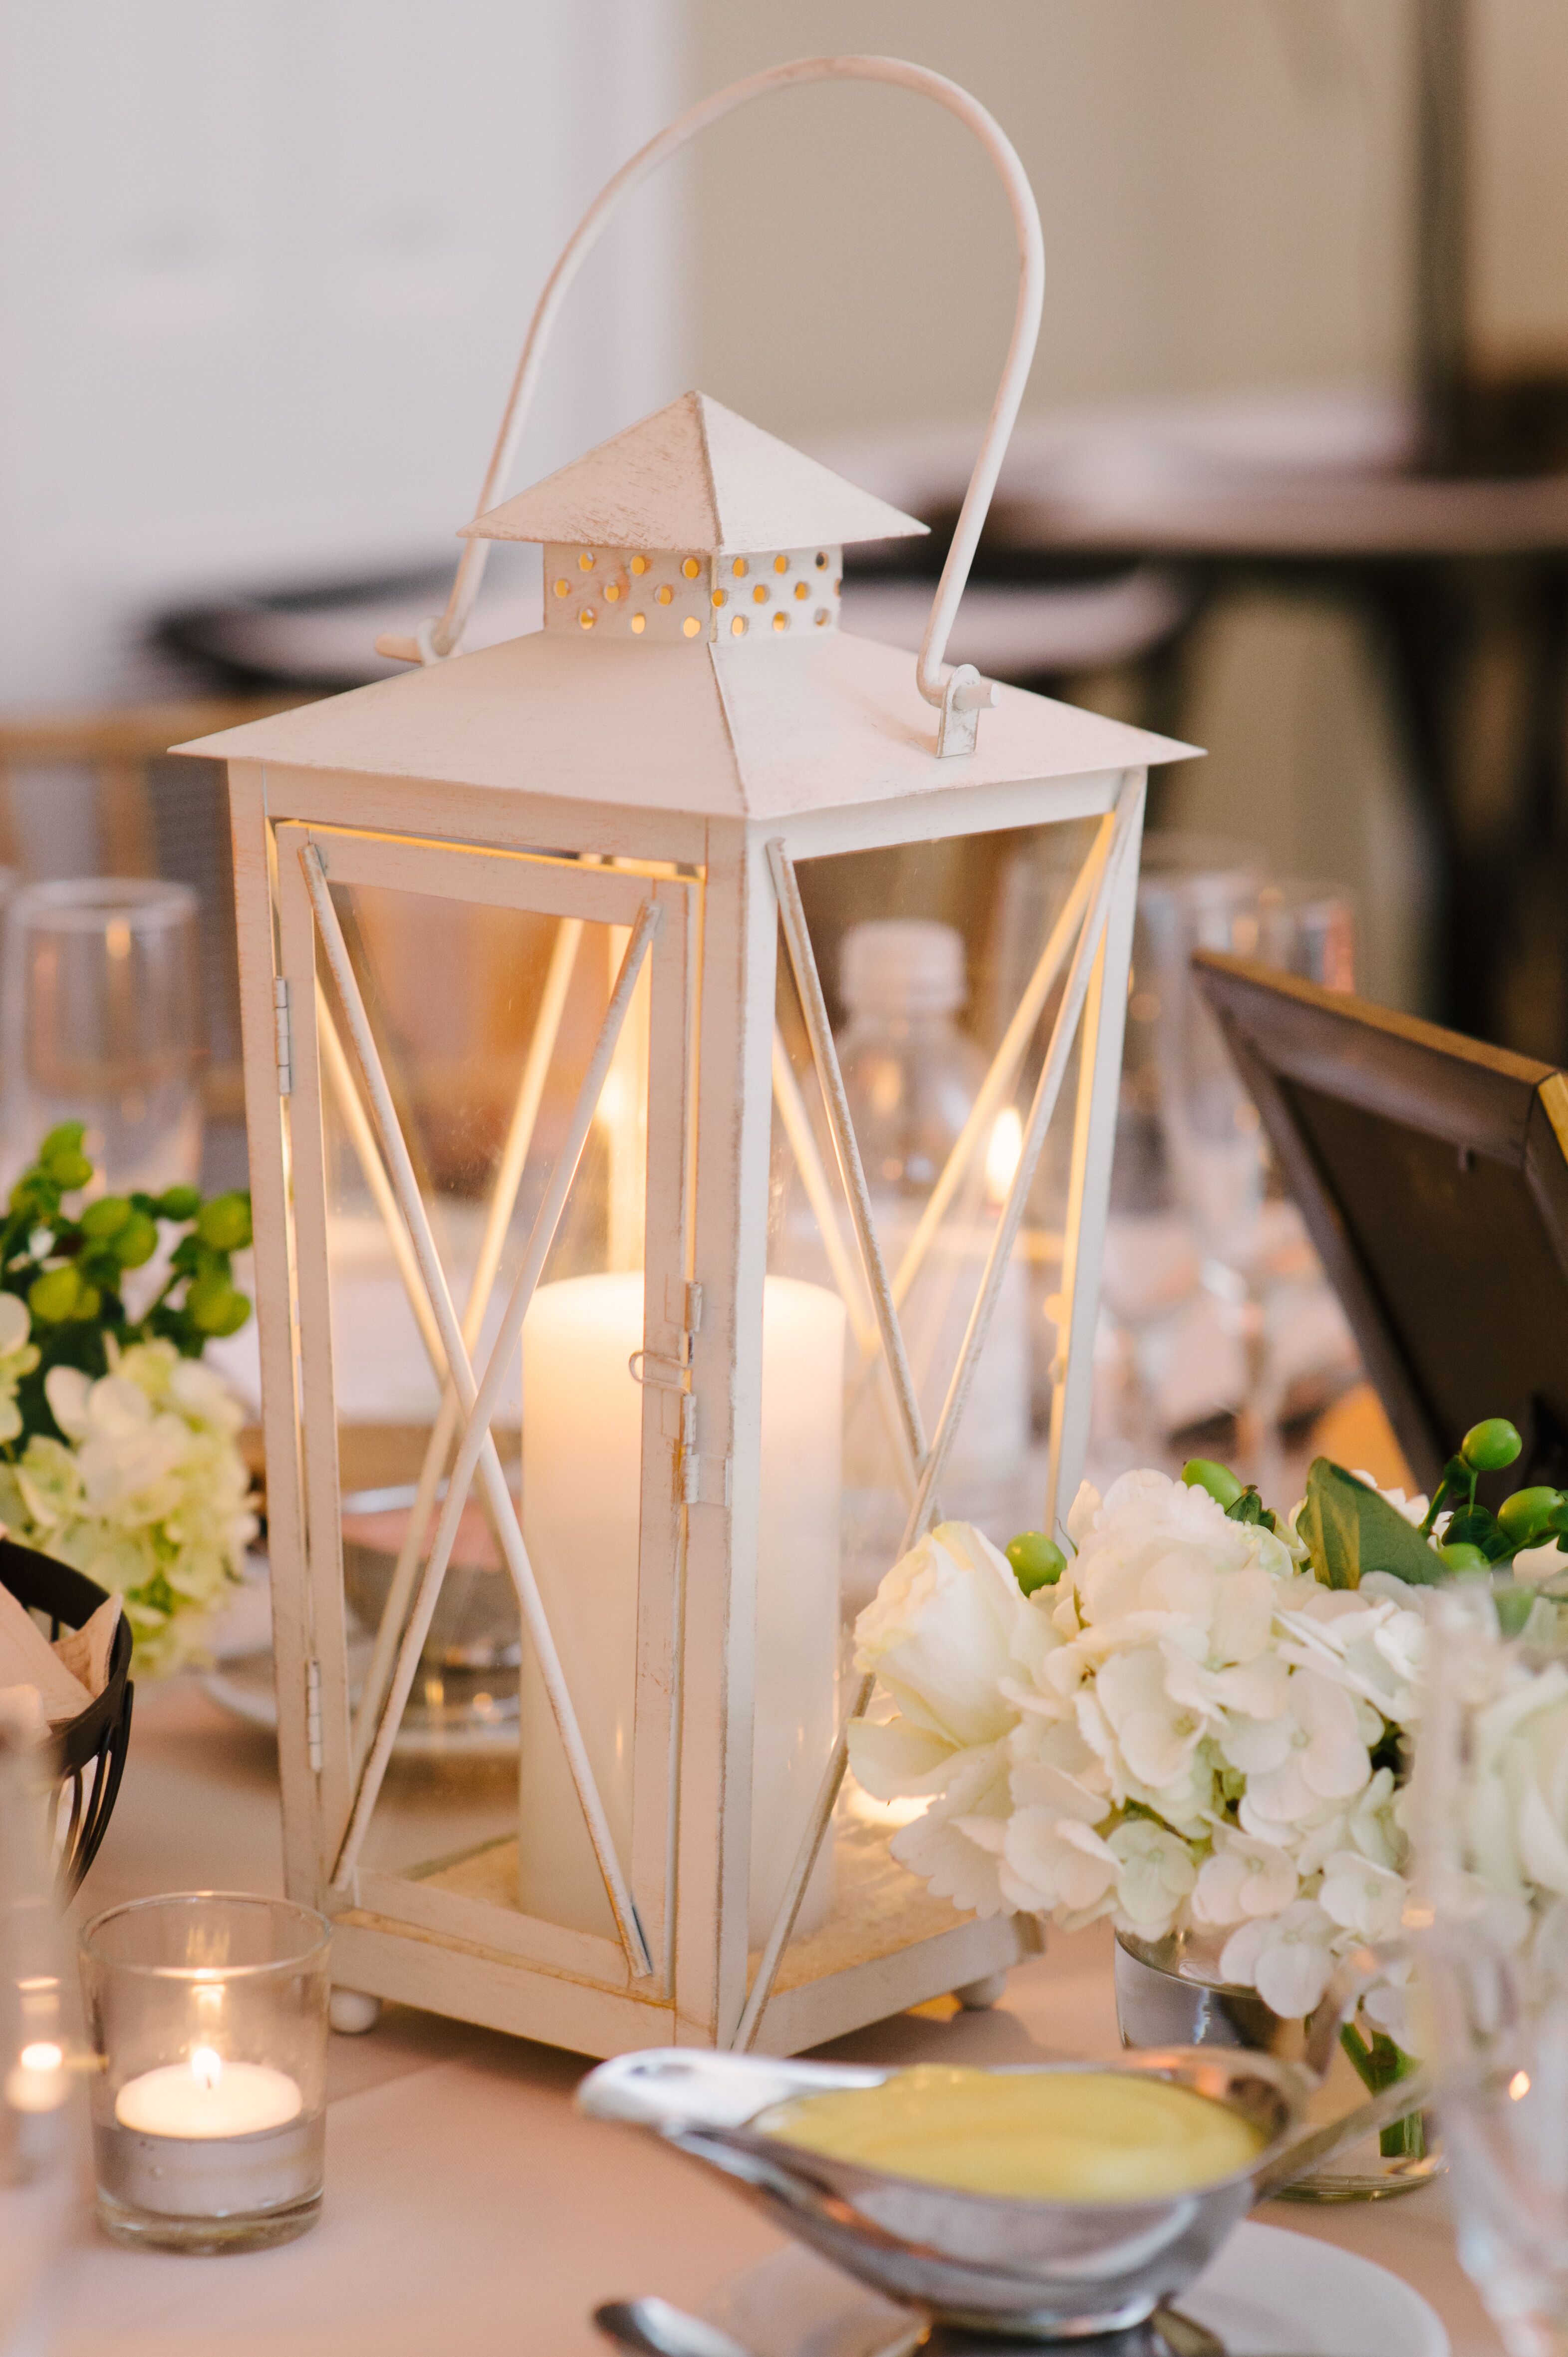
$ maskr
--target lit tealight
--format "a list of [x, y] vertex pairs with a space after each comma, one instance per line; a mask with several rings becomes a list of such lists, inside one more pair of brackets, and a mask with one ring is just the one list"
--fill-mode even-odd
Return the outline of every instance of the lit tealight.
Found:
[[52, 2040], [39, 2040], [25, 2046], [5, 2081], [5, 2098], [11, 2110], [35, 2115], [55, 2109], [65, 2100], [68, 2090], [63, 2047]]

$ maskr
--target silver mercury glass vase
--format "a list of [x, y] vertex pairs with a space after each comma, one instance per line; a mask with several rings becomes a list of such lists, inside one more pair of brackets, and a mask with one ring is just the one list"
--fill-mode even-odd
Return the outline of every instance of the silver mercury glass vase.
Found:
[[[1155, 1943], [1117, 1933], [1114, 1956], [1114, 1981], [1120, 2036], [1124, 2048], [1139, 2050], [1174, 2046], [1212, 2046], [1266, 2053], [1286, 2061], [1302, 2057], [1307, 2025], [1276, 2016], [1254, 1989], [1221, 1980], [1217, 1963], [1223, 1941], [1176, 1932]], [[1317, 2203], [1381, 2199], [1413, 2190], [1444, 2169], [1432, 2114], [1412, 2115], [1420, 2127], [1369, 2136], [1324, 2169], [1298, 2181], [1277, 2198]], [[1326, 2078], [1310, 2116], [1325, 2122], [1364, 2100], [1367, 2091], [1348, 2055], [1342, 2053]]]

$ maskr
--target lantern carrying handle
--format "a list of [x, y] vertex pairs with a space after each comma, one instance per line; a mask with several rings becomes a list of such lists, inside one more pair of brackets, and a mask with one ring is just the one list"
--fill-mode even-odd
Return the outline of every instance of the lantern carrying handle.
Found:
[[[744, 79], [696, 103], [650, 141], [612, 177], [578, 224], [550, 274], [533, 314], [475, 511], [480, 517], [495, 505], [512, 469], [554, 326], [570, 288], [620, 200], [709, 125], [774, 90], [832, 80], [887, 83], [935, 100], [973, 132], [993, 164], [1008, 198], [1017, 242], [1019, 279], [1011, 340], [984, 435], [941, 573], [917, 661], [917, 682], [922, 697], [943, 710], [939, 752], [972, 749], [978, 709], [995, 702], [995, 689], [967, 664], [944, 674], [945, 651], [1034, 358], [1042, 310], [1045, 255], [1037, 205], [1019, 156], [992, 114], [959, 84], [924, 67], [890, 57], [847, 55], [800, 59]], [[489, 542], [474, 537], [466, 541], [445, 611], [410, 639], [388, 634], [377, 639], [377, 651], [400, 660], [434, 662], [459, 651], [483, 576]]]

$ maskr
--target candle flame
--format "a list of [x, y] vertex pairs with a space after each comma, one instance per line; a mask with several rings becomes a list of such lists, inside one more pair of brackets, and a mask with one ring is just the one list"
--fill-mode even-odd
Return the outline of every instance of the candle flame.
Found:
[[985, 1178], [988, 1200], [999, 1207], [1005, 1200], [1022, 1155], [1023, 1131], [1020, 1114], [1015, 1107], [1008, 1106], [1000, 1112], [992, 1129], [985, 1157]]
[[209, 2047], [202, 2046], [193, 2050], [190, 2056], [190, 2065], [193, 2076], [203, 2088], [209, 2091], [216, 2088], [222, 2075], [222, 2060], [216, 2050]]
[[1508, 2093], [1511, 2100], [1517, 2101], [1521, 2099], [1529, 2093], [1531, 2083], [1529, 2073], [1521, 2069], [1514, 2073], [1508, 2083]]
[[4, 2075], [4, 2101], [14, 2111], [25, 2114], [43, 2114], [58, 2108], [68, 2097], [64, 2047], [52, 2039], [30, 2041], [20, 2050], [16, 2065]]

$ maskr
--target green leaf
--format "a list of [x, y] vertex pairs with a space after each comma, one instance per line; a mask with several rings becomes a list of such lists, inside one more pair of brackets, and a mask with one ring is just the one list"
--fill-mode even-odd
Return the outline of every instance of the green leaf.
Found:
[[1273, 1533], [1277, 1531], [1277, 1523], [1273, 1512], [1263, 1505], [1260, 1493], [1255, 1486], [1248, 1486], [1225, 1509], [1226, 1518], [1241, 1523], [1264, 1527]]
[[1414, 1585], [1440, 1585], [1448, 1575], [1433, 1548], [1376, 1491], [1322, 1457], [1312, 1463], [1297, 1526], [1318, 1579], [1332, 1588], [1355, 1589], [1366, 1573], [1381, 1570]]
[[1476, 1547], [1487, 1561], [1499, 1562], [1511, 1556], [1515, 1550], [1515, 1544], [1499, 1524], [1497, 1517], [1484, 1506], [1477, 1504], [1455, 1512], [1445, 1529], [1444, 1544], [1466, 1544]]

